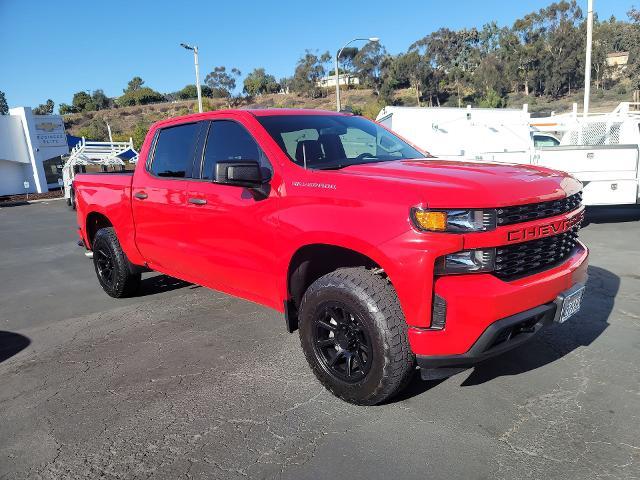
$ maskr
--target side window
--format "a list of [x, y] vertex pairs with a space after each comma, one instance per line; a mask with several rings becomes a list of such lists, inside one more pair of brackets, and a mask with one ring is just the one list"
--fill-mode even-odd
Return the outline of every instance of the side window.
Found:
[[184, 178], [190, 176], [193, 160], [195, 146], [200, 126], [198, 123], [190, 123], [161, 129], [157, 139], [153, 159], [150, 168], [150, 172], [156, 176], [165, 177]]
[[376, 155], [376, 137], [361, 129], [357, 128], [347, 128], [345, 133], [340, 136], [347, 158], [356, 158], [362, 155]]
[[282, 132], [281, 134], [282, 140], [284, 144], [284, 148], [291, 159], [296, 158], [296, 153], [299, 142], [306, 140], [318, 140], [319, 136], [318, 131], [314, 129], [304, 129], [287, 132]]
[[239, 162], [251, 160], [256, 161], [264, 168], [271, 170], [271, 167], [266, 157], [256, 142], [243, 126], [234, 121], [226, 120], [220, 120], [212, 122], [209, 130], [205, 147], [202, 178], [207, 179], [211, 179], [215, 178], [216, 164], [220, 162]]

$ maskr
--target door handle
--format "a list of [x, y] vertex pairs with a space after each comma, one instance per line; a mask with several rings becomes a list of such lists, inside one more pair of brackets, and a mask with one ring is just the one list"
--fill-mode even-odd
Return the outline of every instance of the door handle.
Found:
[[198, 198], [190, 198], [189, 197], [188, 202], [195, 205], [203, 205], [207, 204], [207, 200], [206, 199]]
[[139, 198], [137, 199], [143, 200], [147, 198], [148, 198], [148, 194], [147, 194], [144, 192], [136, 192], [134, 195], [134, 197]]

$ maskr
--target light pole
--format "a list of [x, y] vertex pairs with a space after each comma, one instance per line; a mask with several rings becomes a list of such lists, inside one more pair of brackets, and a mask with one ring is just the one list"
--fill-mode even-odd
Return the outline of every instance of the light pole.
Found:
[[338, 113], [341, 109], [340, 96], [339, 73], [339, 58], [342, 52], [347, 46], [356, 41], [363, 41], [378, 42], [380, 38], [376, 37], [371, 37], [367, 38], [355, 38], [346, 43], [337, 53], [335, 59], [335, 67], [336, 89], [336, 104]]
[[593, 0], [588, 0], [587, 23], [587, 34], [585, 62], [585, 81], [583, 105], [583, 116], [586, 118], [588, 114], [590, 97], [591, 77], [591, 65], [593, 21]]
[[199, 78], [199, 74], [198, 51], [198, 47], [189, 45], [184, 43], [179, 44], [184, 48], [188, 50], [192, 50], [194, 53], [195, 72], [196, 78], [196, 87], [197, 91], [198, 103], [199, 112], [202, 113], [203, 111], [201, 89]]

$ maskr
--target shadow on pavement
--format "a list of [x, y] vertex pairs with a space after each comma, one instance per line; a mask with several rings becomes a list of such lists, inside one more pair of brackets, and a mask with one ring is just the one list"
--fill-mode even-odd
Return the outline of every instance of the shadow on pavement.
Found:
[[508, 375], [515, 375], [532, 370], [553, 362], [580, 347], [590, 345], [608, 326], [608, 320], [614, 305], [614, 300], [620, 285], [620, 278], [611, 272], [600, 267], [590, 266], [588, 270], [589, 278], [580, 313], [561, 325], [553, 325], [530, 342], [504, 354], [490, 359], [477, 365], [471, 374], [462, 382], [461, 386], [478, 385], [498, 377]]
[[31, 342], [28, 337], [16, 333], [5, 331], [0, 331], [0, 363], [15, 355], [27, 347]]
[[147, 278], [142, 279], [141, 284], [136, 296], [144, 296], [157, 294], [174, 290], [190, 286], [193, 288], [199, 288], [199, 286], [162, 274], [158, 274]]
[[585, 219], [583, 223], [583, 228], [589, 224], [594, 223], [598, 224], [603, 223], [610, 223], [631, 222], [640, 220], [640, 206], [634, 205], [622, 205], [620, 206], [599, 206], [587, 207]]
[[1, 202], [0, 204], [0, 208], [16, 207], [17, 206], [29, 205], [31, 204], [27, 201], [11, 201], [7, 202]]

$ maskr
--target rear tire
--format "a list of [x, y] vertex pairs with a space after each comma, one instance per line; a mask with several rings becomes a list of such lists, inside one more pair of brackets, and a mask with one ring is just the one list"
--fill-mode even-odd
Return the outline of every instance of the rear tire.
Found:
[[141, 280], [141, 273], [131, 273], [129, 266], [129, 262], [121, 247], [113, 227], [99, 229], [96, 234], [92, 244], [94, 266], [98, 280], [104, 291], [113, 298], [121, 298], [131, 296], [138, 290]]
[[410, 349], [407, 336], [407, 326], [396, 293], [388, 279], [363, 268], [342, 268], [325, 275], [314, 282], [304, 294], [299, 310], [299, 332], [302, 346], [307, 360], [317, 378], [331, 393], [348, 402], [361, 405], [375, 405], [393, 397], [405, 387], [415, 371], [415, 358]]

